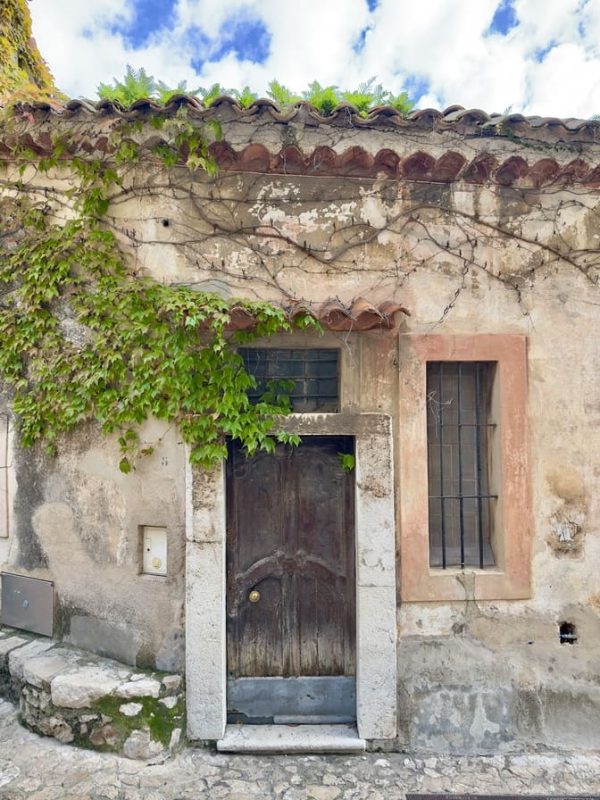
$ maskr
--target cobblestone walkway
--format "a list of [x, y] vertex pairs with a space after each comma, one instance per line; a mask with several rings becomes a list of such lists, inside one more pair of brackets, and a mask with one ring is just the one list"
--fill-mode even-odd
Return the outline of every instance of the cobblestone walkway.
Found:
[[0, 700], [0, 798], [11, 800], [202, 800], [254, 800], [261, 798], [284, 800], [394, 800], [403, 798], [407, 792], [554, 794], [600, 794], [600, 754], [536, 755], [467, 758], [439, 757], [416, 759], [400, 754], [369, 754], [358, 756], [268, 756], [257, 757], [216, 754], [207, 751], [190, 749], [164, 764], [151, 766], [112, 755], [79, 750], [30, 733], [18, 724], [14, 706]]

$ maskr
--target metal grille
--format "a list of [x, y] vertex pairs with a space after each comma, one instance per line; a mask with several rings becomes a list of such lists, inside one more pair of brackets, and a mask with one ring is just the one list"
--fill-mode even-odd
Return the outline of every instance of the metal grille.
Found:
[[258, 401], [268, 388], [271, 382], [293, 382], [293, 387], [289, 393], [293, 411], [310, 412], [314, 411], [333, 412], [339, 411], [339, 351], [335, 349], [314, 349], [242, 348], [238, 351], [243, 358], [246, 370], [255, 377], [258, 386], [247, 393], [252, 401]]
[[492, 546], [492, 529], [497, 495], [490, 490], [491, 461], [493, 454], [493, 441], [496, 424], [491, 418], [492, 390], [495, 367], [495, 362], [430, 362], [427, 366], [427, 396], [430, 566], [443, 568], [473, 566], [481, 568], [496, 565]]

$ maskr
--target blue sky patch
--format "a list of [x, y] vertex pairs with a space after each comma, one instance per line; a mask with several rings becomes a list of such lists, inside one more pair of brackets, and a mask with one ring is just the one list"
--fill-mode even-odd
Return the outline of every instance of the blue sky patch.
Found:
[[536, 49], [533, 54], [534, 60], [538, 63], [542, 63], [550, 51], [556, 47], [557, 43], [554, 41], [550, 41], [545, 47]]
[[365, 43], [367, 34], [370, 29], [369, 27], [365, 27], [365, 28], [361, 30], [357, 39], [352, 46], [353, 51], [358, 54], [363, 50]]
[[134, 0], [133, 6], [134, 12], [130, 20], [126, 21], [119, 20], [109, 28], [111, 32], [122, 36], [126, 44], [134, 50], [143, 47], [154, 34], [166, 28], [171, 27], [175, 19], [175, 8], [177, 0]]
[[415, 74], [413, 75], [409, 75], [404, 82], [402, 89], [406, 91], [410, 100], [416, 103], [424, 95], [430, 91], [430, 85], [429, 81], [421, 76]]
[[372, 12], [377, 8], [379, 4], [379, 0], [367, 0], [367, 4], [370, 12]]
[[192, 26], [186, 30], [184, 38], [184, 44], [186, 49], [191, 50], [194, 54], [190, 60], [190, 64], [195, 73], [199, 74], [202, 70], [205, 63], [208, 59], [211, 47], [211, 40], [199, 26]]
[[487, 34], [494, 34], [506, 35], [510, 30], [518, 25], [518, 18], [513, 6], [514, 0], [502, 0], [496, 9], [489, 28]]
[[264, 63], [270, 53], [271, 35], [263, 21], [257, 18], [244, 15], [229, 18], [222, 25], [219, 34], [218, 46], [210, 53], [210, 61], [218, 61], [228, 54], [233, 52], [239, 60], [247, 60], [259, 64]]

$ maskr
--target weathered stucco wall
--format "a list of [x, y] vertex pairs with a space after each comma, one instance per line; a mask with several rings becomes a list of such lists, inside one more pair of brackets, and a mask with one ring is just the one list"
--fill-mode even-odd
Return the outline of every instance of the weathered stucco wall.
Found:
[[[600, 592], [596, 583], [600, 551], [600, 501], [598, 495], [600, 436], [599, 194], [597, 184], [565, 179], [540, 187], [531, 175], [507, 182], [459, 178], [449, 183], [422, 175], [362, 177], [354, 175], [289, 175], [223, 169], [215, 182], [177, 169], [168, 187], [158, 166], [133, 169], [109, 213], [140, 268], [159, 280], [182, 282], [226, 295], [318, 303], [335, 297], [345, 304], [362, 295], [374, 304], [394, 299], [410, 310], [410, 316], [398, 315], [395, 331], [294, 336], [294, 340], [342, 349], [342, 410], [376, 411], [392, 415], [395, 443], [402, 442], [403, 422], [398, 410], [400, 332], [440, 334], [517, 333], [527, 337], [529, 446], [533, 505], [532, 591], [530, 599], [482, 601], [467, 596], [460, 602], [398, 603], [399, 747], [462, 752], [491, 751], [519, 746], [600, 747]], [[2, 569], [55, 579], [59, 604], [56, 633], [74, 643], [131, 662], [178, 670], [183, 660], [184, 522], [184, 453], [175, 431], [165, 433], [161, 446], [130, 475], [119, 474], [116, 445], [87, 429], [65, 440], [54, 462], [13, 445], [10, 502], [10, 537], [0, 540]], [[441, 131], [354, 130], [237, 119], [235, 115], [225, 123], [225, 139], [237, 152], [253, 141], [276, 153], [292, 143], [308, 154], [325, 144], [341, 155], [356, 145], [372, 155], [387, 147], [402, 158], [421, 151], [438, 160], [450, 150], [470, 162], [487, 154], [501, 163], [516, 155], [531, 166], [551, 157], [564, 168], [578, 159], [594, 168], [600, 159], [600, 145], [532, 140], [519, 143], [507, 137], [478, 138]], [[169, 577], [140, 576], [138, 525], [166, 525], [169, 539]], [[566, 621], [577, 626], [577, 644], [560, 644], [558, 625]], [[396, 461], [397, 507], [402, 503], [402, 471]]]
[[[2, 570], [55, 581], [54, 634], [77, 646], [139, 666], [160, 666], [166, 670], [181, 670], [184, 656], [183, 625], [184, 509], [184, 453], [175, 431], [167, 432], [155, 454], [139, 465], [136, 472], [128, 477], [118, 470], [119, 452], [115, 442], [103, 441], [89, 429], [63, 441], [58, 457], [51, 459], [34, 450], [13, 447], [11, 469], [14, 485], [11, 500], [9, 538], [0, 541]], [[168, 577], [141, 574], [141, 525], [163, 526], [168, 530]], [[148, 425], [145, 432], [150, 439], [165, 432]]]

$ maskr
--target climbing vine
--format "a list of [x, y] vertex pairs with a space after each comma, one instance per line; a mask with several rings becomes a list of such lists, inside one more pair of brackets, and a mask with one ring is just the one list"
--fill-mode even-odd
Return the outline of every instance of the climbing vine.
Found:
[[51, 74], [32, 38], [30, 13], [27, 4], [27, 0], [0, 0], [0, 103], [11, 103], [25, 99], [57, 99], [63, 96], [57, 91]]
[[[247, 390], [256, 385], [235, 349], [238, 343], [291, 328], [281, 308], [265, 302], [241, 300], [234, 303], [257, 321], [251, 332], [232, 334], [227, 331], [233, 305], [217, 295], [182, 286], [166, 285], [133, 273], [114, 233], [104, 223], [113, 192], [123, 185], [124, 169], [140, 160], [137, 148], [123, 136], [129, 131], [125, 122], [118, 131], [113, 157], [100, 159], [67, 158], [65, 142], [56, 140], [51, 157], [40, 158], [27, 149], [15, 147], [11, 158], [21, 176], [6, 183], [0, 238], [6, 251], [0, 267], [0, 376], [12, 391], [12, 406], [18, 420], [23, 445], [43, 442], [49, 452], [55, 452], [60, 435], [85, 422], [96, 422], [105, 434], [117, 434], [121, 450], [120, 470], [130, 472], [137, 456], [151, 453], [153, 449], [140, 441], [140, 427], [150, 416], [177, 425], [185, 442], [190, 445], [190, 462], [209, 466], [226, 455], [225, 437], [238, 438], [250, 453], [258, 449], [273, 450], [276, 441], [297, 443], [298, 437], [277, 430], [277, 419], [290, 410], [286, 392], [273, 386], [256, 405], [249, 402]], [[154, 153], [167, 167], [184, 153], [187, 169], [214, 173], [205, 131], [189, 124], [183, 111], [175, 119], [158, 118], [163, 138]], [[58, 218], [59, 209], [49, 199], [28, 201], [25, 177], [28, 172], [47, 173], [56, 168], [69, 168], [73, 176], [67, 218]], [[302, 329], [316, 324], [310, 314], [299, 315], [294, 324]]]

